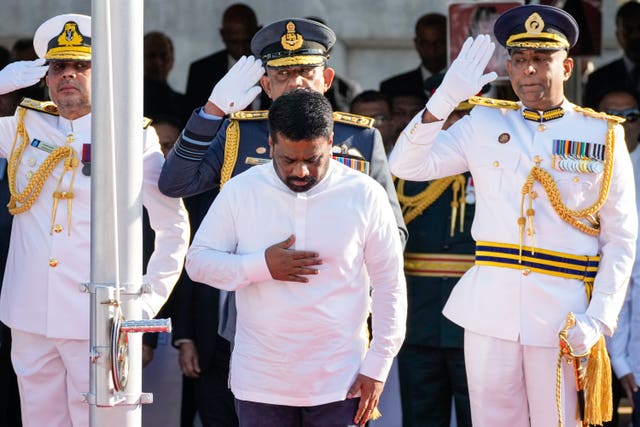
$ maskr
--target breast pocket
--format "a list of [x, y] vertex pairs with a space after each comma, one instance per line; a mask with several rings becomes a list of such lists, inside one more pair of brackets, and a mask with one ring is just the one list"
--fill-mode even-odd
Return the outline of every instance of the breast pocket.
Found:
[[595, 202], [598, 194], [598, 188], [599, 175], [591, 174], [582, 174], [558, 173], [554, 178], [562, 200], [565, 205], [570, 209], [583, 209]]
[[484, 192], [484, 196], [488, 198], [503, 198], [508, 194], [513, 194], [516, 196], [520, 193], [520, 189], [524, 182], [523, 178], [518, 179], [517, 170], [520, 164], [520, 153], [514, 152], [488, 151], [476, 154], [471, 169], [477, 193]]

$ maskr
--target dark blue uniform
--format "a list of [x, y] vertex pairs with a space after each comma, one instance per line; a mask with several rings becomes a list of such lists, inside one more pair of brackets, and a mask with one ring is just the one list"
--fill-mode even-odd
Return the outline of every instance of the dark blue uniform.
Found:
[[[168, 155], [160, 176], [158, 185], [161, 192], [171, 197], [186, 197], [215, 188], [227, 180], [254, 165], [270, 161], [267, 116], [266, 111], [237, 113], [232, 120], [209, 120], [198, 115], [197, 110], [191, 117], [186, 127], [174, 148]], [[377, 181], [386, 189], [390, 203], [395, 212], [403, 243], [406, 239], [407, 233], [404, 223], [391, 177], [381, 137], [377, 129], [371, 127], [372, 119], [345, 113], [336, 112], [334, 116], [334, 157], [353, 163], [355, 168], [368, 169], [369, 175]]]
[[[476, 246], [470, 234], [474, 211], [474, 204], [466, 204], [462, 231], [460, 231], [461, 206], [457, 208], [453, 236], [451, 232], [452, 204], [454, 197], [453, 187], [449, 187], [430, 205], [413, 219], [406, 218], [409, 237], [405, 250], [405, 271], [407, 283], [408, 308], [407, 333], [404, 344], [398, 356], [398, 362], [404, 426], [449, 426], [452, 395], [455, 400], [458, 427], [471, 426], [470, 410], [463, 350], [463, 329], [454, 324], [442, 315], [442, 310], [453, 288], [464, 271], [471, 265]], [[406, 217], [409, 208], [406, 198], [417, 198], [432, 182], [398, 181], [403, 186], [398, 195]], [[456, 199], [460, 198], [461, 192], [457, 192]]]

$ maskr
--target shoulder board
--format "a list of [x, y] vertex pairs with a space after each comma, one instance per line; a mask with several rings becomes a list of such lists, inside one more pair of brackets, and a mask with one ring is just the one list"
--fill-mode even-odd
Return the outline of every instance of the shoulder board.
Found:
[[28, 98], [23, 98], [20, 104], [21, 107], [33, 110], [38, 111], [53, 115], [59, 116], [57, 106], [53, 102], [49, 101], [41, 101], [35, 100]]
[[231, 114], [229, 119], [240, 120], [268, 120], [268, 110], [259, 110], [257, 111], [239, 111]]
[[143, 117], [143, 129], [147, 129], [151, 124], [153, 121], [152, 119], [147, 117]]
[[520, 105], [516, 102], [507, 100], [502, 100], [483, 97], [477, 96], [473, 96], [469, 98], [469, 103], [473, 105], [477, 105], [489, 107], [494, 108], [504, 108], [514, 110], [520, 109]]
[[574, 111], [581, 113], [586, 116], [603, 120], [605, 120], [619, 124], [624, 123], [625, 119], [621, 117], [607, 114], [603, 112], [598, 112], [590, 108], [575, 106]]
[[373, 126], [375, 119], [370, 117], [355, 114], [336, 111], [333, 115], [334, 122], [336, 122], [358, 126], [368, 128], [374, 127]]

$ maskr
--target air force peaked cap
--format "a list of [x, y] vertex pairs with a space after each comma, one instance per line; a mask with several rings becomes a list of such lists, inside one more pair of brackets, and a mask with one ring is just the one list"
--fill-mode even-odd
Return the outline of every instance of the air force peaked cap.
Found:
[[324, 65], [329, 57], [329, 52], [336, 40], [335, 33], [327, 26], [315, 21], [299, 18], [293, 18], [276, 22], [264, 27], [255, 34], [251, 42], [251, 49], [254, 56], [259, 57], [265, 66], [273, 68], [297, 66], [317, 66]]
[[578, 38], [579, 31], [577, 23], [571, 15], [560, 8], [544, 5], [523, 5], [508, 10], [498, 17], [494, 25], [494, 33], [499, 43], [508, 49], [564, 50], [574, 46]]
[[91, 19], [88, 15], [74, 14], [63, 14], [51, 18], [40, 25], [34, 35], [34, 48], [39, 58], [43, 58], [47, 60], [66, 60], [87, 61], [91, 61]]

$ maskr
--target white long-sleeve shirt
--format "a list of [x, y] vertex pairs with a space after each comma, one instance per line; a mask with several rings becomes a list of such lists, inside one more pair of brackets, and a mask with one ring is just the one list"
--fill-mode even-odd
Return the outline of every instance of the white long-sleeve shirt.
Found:
[[[636, 256], [630, 282], [624, 302], [618, 318], [618, 327], [612, 337], [607, 337], [607, 344], [613, 369], [617, 377], [620, 378], [628, 374], [633, 373], [636, 383], [640, 383], [640, 257]], [[640, 168], [640, 149], [636, 148], [631, 154], [631, 158], [635, 173], [636, 199], [638, 210], [640, 210]], [[636, 254], [640, 253], [640, 238], [637, 242]]]
[[[229, 181], [214, 202], [196, 234], [187, 256], [187, 271], [192, 279], [222, 289], [236, 292], [237, 326], [230, 372], [231, 387], [236, 399], [292, 406], [313, 406], [344, 399], [358, 373], [384, 381], [404, 337], [406, 313], [406, 290], [403, 272], [403, 257], [395, 220], [384, 189], [371, 178], [331, 160], [326, 176], [308, 192], [294, 193], [278, 177], [271, 163], [254, 167]], [[310, 276], [307, 284], [273, 280], [264, 256], [266, 248], [286, 239], [295, 234], [295, 249], [316, 251], [323, 261], [318, 275]], [[373, 324], [373, 340], [368, 350], [366, 320], [371, 307]]]

